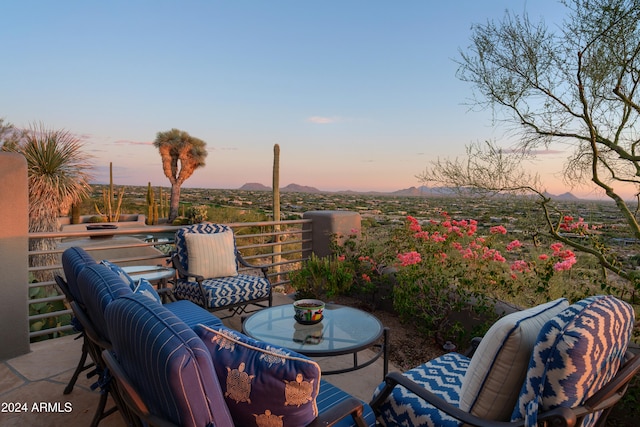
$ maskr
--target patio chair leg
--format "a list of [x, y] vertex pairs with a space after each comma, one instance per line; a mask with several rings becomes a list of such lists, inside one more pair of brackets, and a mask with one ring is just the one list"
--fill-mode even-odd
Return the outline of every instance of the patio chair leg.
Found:
[[108, 397], [108, 393], [101, 393], [99, 403], [91, 423], [91, 427], [97, 427], [99, 423], [104, 417], [104, 409], [105, 409]]
[[[85, 365], [87, 359], [88, 353], [86, 342], [84, 342], [82, 348], [82, 352], [81, 357], [75, 370], [69, 382], [62, 393], [66, 395], [70, 394], [74, 387], [80, 373], [96, 365], [93, 362], [87, 365]], [[82, 334], [83, 337], [86, 341], [86, 338], [84, 338], [84, 334]]]

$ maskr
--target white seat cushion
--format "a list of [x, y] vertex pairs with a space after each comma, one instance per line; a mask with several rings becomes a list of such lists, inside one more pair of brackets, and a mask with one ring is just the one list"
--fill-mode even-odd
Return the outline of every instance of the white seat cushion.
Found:
[[189, 274], [202, 276], [205, 278], [215, 278], [233, 276], [237, 276], [237, 269], [233, 231], [226, 232], [209, 234], [193, 233], [185, 233], [185, 237], [188, 255]]
[[479, 417], [490, 420], [509, 421], [526, 374], [530, 357], [538, 335], [544, 324], [570, 305], [566, 299], [562, 298], [528, 309], [510, 314], [498, 320], [489, 330], [483, 338], [471, 360], [461, 388], [460, 408]]

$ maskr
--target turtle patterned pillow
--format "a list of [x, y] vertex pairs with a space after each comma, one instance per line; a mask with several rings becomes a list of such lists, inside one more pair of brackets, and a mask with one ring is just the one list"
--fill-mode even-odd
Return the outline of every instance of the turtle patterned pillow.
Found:
[[208, 348], [230, 412], [236, 425], [249, 426], [280, 425], [284, 427], [297, 427], [308, 424], [316, 418], [318, 413], [316, 398], [319, 392], [321, 371], [317, 363], [302, 355], [287, 349], [255, 340], [226, 327], [210, 328], [199, 324], [194, 330]]

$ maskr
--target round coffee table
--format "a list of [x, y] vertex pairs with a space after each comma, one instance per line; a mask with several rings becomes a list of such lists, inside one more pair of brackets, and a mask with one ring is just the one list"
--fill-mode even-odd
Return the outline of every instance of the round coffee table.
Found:
[[[324, 317], [321, 322], [313, 325], [302, 325], [294, 319], [294, 309], [292, 304], [266, 308], [256, 312], [243, 321], [243, 333], [255, 339], [290, 349], [302, 354], [312, 357], [320, 357], [353, 354], [353, 365], [343, 369], [323, 371], [324, 375], [338, 374], [363, 368], [369, 365], [382, 356], [384, 361], [383, 376], [386, 376], [388, 369], [388, 350], [387, 343], [388, 331], [376, 317], [364, 311], [350, 307], [333, 304], [326, 304], [324, 311]], [[358, 362], [358, 352], [368, 348], [375, 349], [373, 357], [362, 363]]]

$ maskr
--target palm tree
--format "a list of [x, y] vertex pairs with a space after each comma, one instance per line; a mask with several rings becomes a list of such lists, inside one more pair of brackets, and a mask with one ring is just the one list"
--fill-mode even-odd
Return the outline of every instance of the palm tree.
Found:
[[[27, 163], [29, 194], [29, 232], [47, 232], [58, 231], [57, 218], [61, 212], [68, 210], [70, 206], [88, 195], [90, 175], [85, 171], [91, 166], [86, 155], [81, 150], [83, 145], [78, 138], [66, 130], [56, 130], [48, 129], [42, 124], [33, 124], [24, 131], [17, 142], [3, 145], [3, 150], [18, 152], [25, 156]], [[57, 242], [53, 239], [30, 239], [30, 250], [54, 250]], [[41, 266], [55, 264], [56, 255], [39, 255], [31, 257], [31, 266]], [[40, 281], [53, 280], [51, 271], [39, 273], [36, 278]]]
[[[196, 169], [205, 165], [204, 160], [208, 154], [206, 150], [206, 143], [200, 139], [190, 136], [187, 132], [176, 129], [171, 129], [170, 131], [162, 132], [158, 132], [154, 143], [154, 147], [158, 148], [162, 158], [163, 168], [164, 172], [171, 184], [170, 208], [168, 220], [170, 224], [178, 215], [181, 185], [193, 174]], [[181, 164], [179, 169], [178, 162]]]

